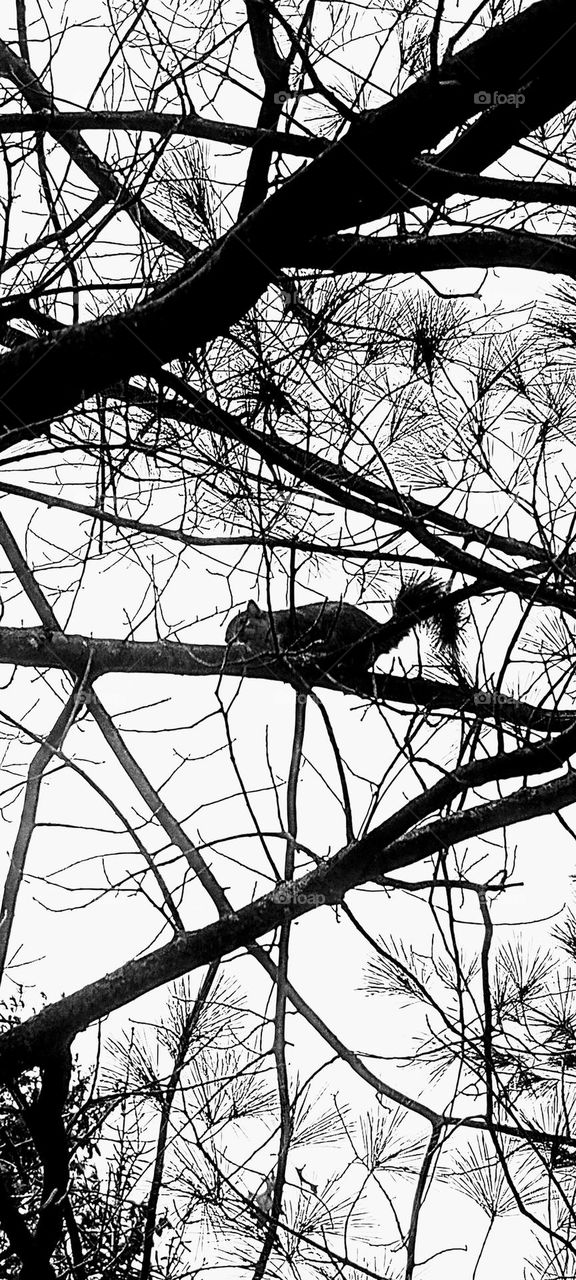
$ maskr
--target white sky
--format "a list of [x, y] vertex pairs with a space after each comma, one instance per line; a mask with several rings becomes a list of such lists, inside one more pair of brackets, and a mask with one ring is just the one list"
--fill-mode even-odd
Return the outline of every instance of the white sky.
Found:
[[[59, 770], [42, 790], [39, 828], [34, 837], [13, 938], [13, 978], [43, 990], [50, 1001], [117, 967], [149, 945], [159, 918], [140, 897], [122, 895], [89, 902], [103, 887], [101, 856], [106, 854], [108, 875], [128, 866], [129, 840], [115, 837], [116, 820], [81, 781]], [[203, 720], [215, 711], [215, 681], [161, 676], [105, 677], [97, 690], [132, 750], [157, 787], [185, 760], [161, 794], [192, 836], [208, 842], [238, 830], [249, 834], [251, 825], [225, 752], [202, 758], [204, 751], [223, 746], [222, 720]], [[401, 1045], [406, 1016], [382, 1000], [368, 1000], [357, 991], [366, 950], [345, 920], [325, 909], [295, 924], [290, 979], [348, 1045], [382, 1060], [371, 1063], [392, 1084], [409, 1091], [420, 1083], [387, 1059]], [[161, 583], [174, 569], [174, 550], [148, 542], [139, 567], [136, 556], [94, 558], [73, 601], [79, 569], [70, 563], [72, 550], [81, 544], [80, 521], [70, 513], [40, 507], [34, 518], [34, 538], [27, 532], [30, 504], [3, 498], [0, 507], [22, 549], [28, 549], [44, 589], [69, 579], [74, 632], [113, 636], [126, 634], [126, 621], [139, 609], [152, 559]], [[548, 926], [565, 905], [573, 866], [573, 846], [554, 818], [513, 828], [509, 845], [518, 853], [514, 880], [522, 881], [494, 909], [498, 939], [506, 940], [518, 924], [534, 946], [547, 941]], [[277, 683], [249, 681], [233, 704], [231, 724], [245, 783], [256, 788], [266, 782], [266, 738], [278, 777], [287, 777], [294, 694]], [[463, 1197], [436, 1186], [423, 1213], [418, 1257], [448, 1245], [469, 1251], [439, 1256], [418, 1273], [430, 1280], [468, 1280], [487, 1221]], [[213, 562], [189, 552], [165, 590], [163, 600], [165, 635], [200, 617], [199, 626], [178, 632], [179, 639], [221, 643], [229, 598]], [[337, 695], [323, 697], [348, 763], [356, 773], [378, 779], [393, 749], [391, 735], [403, 735], [407, 720], [396, 712], [363, 709]], [[316, 713], [310, 708], [306, 753], [323, 763], [326, 780], [308, 773], [303, 780], [301, 840], [322, 856], [344, 844], [341, 818], [326, 783], [335, 785], [335, 773]], [[84, 105], [106, 57], [108, 35], [103, 27], [68, 32], [56, 64], [59, 102]], [[408, 895], [389, 898], [368, 888], [353, 896], [353, 905], [368, 930], [397, 935], [425, 951], [429, 945], [429, 914]], [[59, 710], [63, 681], [59, 673], [35, 674], [5, 670], [1, 708], [41, 732], [47, 731]], [[72, 731], [65, 748], [111, 795], [131, 820], [145, 813], [93, 726], [85, 724]], [[542, 275], [498, 271], [484, 284], [478, 309], [490, 317], [499, 307], [511, 314], [547, 295], [554, 281]], [[504, 1269], [511, 1280], [521, 1280], [525, 1226], [507, 1220], [493, 1231], [477, 1280]], [[230, 861], [214, 863], [237, 904], [266, 887], [256, 840], [237, 840], [233, 857], [255, 868], [252, 879]], [[165, 993], [160, 991], [110, 1019], [105, 1031], [116, 1035], [125, 1021], [161, 1019]], [[342, 1066], [326, 1086], [360, 1111], [373, 1105], [368, 1091]], [[4, 625], [30, 625], [37, 621], [21, 596], [13, 598], [13, 580], [8, 572], [0, 578], [5, 606]], [[296, 1038], [302, 1075], [330, 1052], [301, 1024]], [[188, 928], [196, 928], [214, 916], [202, 893], [188, 890], [183, 911]], [[17, 801], [0, 808], [0, 854], [10, 855], [19, 810]], [[254, 1000], [266, 990], [252, 960], [242, 959], [234, 969]], [[67, 497], [91, 501], [84, 476], [68, 467], [59, 472]], [[310, 1150], [305, 1159], [307, 1177], [329, 1173], [334, 1154]], [[479, 926], [473, 899], [462, 913], [465, 944], [476, 950]], [[230, 90], [226, 118], [252, 121], [245, 96]], [[8, 755], [4, 771], [20, 778], [31, 749], [23, 745]], [[30, 466], [3, 464], [0, 479], [25, 484]], [[435, 763], [450, 764], [458, 726], [436, 740], [445, 755]], [[276, 825], [272, 799], [262, 796], [255, 801], [265, 826]], [[406, 776], [387, 795], [382, 815], [401, 803]], [[456, 292], [462, 281], [449, 272], [435, 277], [437, 287]], [[30, 177], [29, 207], [21, 212], [33, 228], [37, 180]], [[111, 238], [132, 243], [131, 229], [117, 218]], [[70, 564], [53, 572], [54, 547], [64, 548]], [[156, 492], [151, 520], [165, 517], [165, 500]], [[252, 583], [235, 578], [238, 602], [252, 591]], [[123, 277], [123, 256], [107, 266], [109, 277]], [[12, 38], [11, 17], [0, 19], [0, 34]], [[237, 683], [227, 679], [221, 691], [231, 701]], [[482, 273], [467, 273], [467, 288], [476, 289]], [[136, 633], [140, 639], [153, 637], [151, 620]], [[357, 803], [366, 803], [368, 787], [357, 783]], [[96, 0], [80, 14], [106, 12]], [[98, 150], [102, 136], [90, 132], [88, 144]], [[57, 881], [54, 889], [41, 882], [51, 874]], [[52, 476], [40, 478], [45, 490]], [[483, 520], [480, 498], [476, 518]]]

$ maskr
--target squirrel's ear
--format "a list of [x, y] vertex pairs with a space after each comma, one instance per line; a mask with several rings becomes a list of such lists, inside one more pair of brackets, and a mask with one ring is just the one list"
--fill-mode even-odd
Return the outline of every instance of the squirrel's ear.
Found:
[[261, 611], [258, 605], [255, 601], [251, 600], [248, 603], [245, 613], [249, 617], [261, 617]]

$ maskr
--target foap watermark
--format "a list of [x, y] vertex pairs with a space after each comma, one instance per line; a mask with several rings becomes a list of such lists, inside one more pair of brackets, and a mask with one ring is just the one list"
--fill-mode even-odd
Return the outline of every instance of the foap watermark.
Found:
[[525, 94], [521, 92], [507, 94], [499, 91], [478, 90], [474, 95], [473, 100], [476, 106], [483, 107], [509, 105], [514, 107], [518, 107], [524, 104], [526, 100]]
[[299, 301], [299, 295], [296, 288], [283, 288], [285, 287], [279, 289], [280, 296], [282, 299], [285, 309], [288, 309], [295, 306]]
[[283, 905], [308, 905], [314, 907], [324, 905], [326, 900], [324, 895], [315, 893], [307, 893], [297, 890], [296, 887], [287, 883], [283, 883], [274, 890], [273, 896], [276, 901]]
[[521, 705], [521, 700], [517, 699], [510, 695], [494, 691], [486, 690], [481, 690], [474, 693], [473, 699], [474, 705], [497, 705], [499, 704], [508, 706]]
[[306, 96], [305, 91], [291, 90], [286, 90], [282, 91], [279, 91], [274, 94], [273, 99], [275, 104], [282, 105], [290, 101], [295, 101], [302, 97]]

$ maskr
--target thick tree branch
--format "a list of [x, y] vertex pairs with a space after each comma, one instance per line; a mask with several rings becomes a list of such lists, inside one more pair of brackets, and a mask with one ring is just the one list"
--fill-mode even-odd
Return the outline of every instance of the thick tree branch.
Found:
[[[572, 0], [541, 0], [519, 16], [487, 33], [441, 69], [447, 80], [423, 77], [381, 110], [366, 113], [346, 134], [210, 249], [199, 255], [189, 281], [122, 316], [91, 322], [63, 332], [57, 340], [32, 341], [0, 360], [0, 404], [6, 444], [39, 433], [30, 427], [66, 411], [87, 396], [136, 373], [157, 373], [162, 364], [226, 332], [255, 303], [282, 264], [293, 258], [297, 247], [313, 236], [393, 213], [405, 203], [406, 187], [402, 176], [414, 159], [436, 149], [444, 137], [479, 110], [473, 99], [478, 87], [513, 92], [538, 72], [539, 83], [554, 86], [547, 117], [573, 101], [576, 39]], [[533, 125], [517, 112], [513, 114], [515, 135], [523, 136]], [[467, 168], [452, 157], [442, 161], [444, 167]], [[501, 155], [508, 145], [502, 131]]]
[[[68, 1094], [72, 1064], [69, 1048], [56, 1045], [43, 1053], [41, 1059], [41, 1087], [38, 1095], [27, 1108], [27, 1121], [43, 1168], [43, 1182], [42, 1197], [34, 1239], [41, 1264], [47, 1266], [61, 1235], [69, 1172], [69, 1145], [63, 1114]], [[31, 1269], [29, 1273], [31, 1280], [39, 1273]]]
[[424, 180], [424, 188], [427, 200], [435, 199], [442, 200], [455, 193], [472, 195], [491, 199], [525, 204], [532, 203], [570, 207], [576, 206], [576, 187], [566, 183], [525, 179], [509, 179], [463, 172], [456, 172], [450, 169], [445, 169], [432, 163], [415, 162], [414, 169]]
[[571, 774], [533, 788], [522, 788], [513, 795], [439, 819], [384, 846], [382, 826], [293, 883], [282, 883], [268, 894], [198, 930], [187, 933], [149, 955], [137, 959], [50, 1006], [0, 1038], [0, 1078], [6, 1081], [41, 1058], [47, 1044], [66, 1044], [91, 1023], [165, 983], [252, 944], [285, 923], [324, 905], [337, 904], [349, 890], [479, 835], [540, 816], [555, 813], [576, 801], [576, 777]]
[[576, 277], [576, 237], [568, 234], [559, 237], [544, 233], [533, 233], [522, 229], [506, 231], [486, 229], [434, 235], [428, 238], [413, 236], [405, 239], [344, 235], [313, 239], [306, 245], [300, 246], [294, 261], [287, 262], [287, 266], [330, 270], [338, 274], [353, 272], [377, 273], [387, 275], [476, 268], [486, 269], [501, 267], [517, 268]]
[[8, 1191], [5, 1183], [3, 1173], [0, 1173], [0, 1226], [16, 1255], [28, 1269], [28, 1275], [34, 1277], [38, 1280], [55, 1280], [55, 1273], [50, 1264], [44, 1266], [36, 1244], [23, 1216], [18, 1209], [12, 1196]]
[[268, 173], [274, 149], [265, 133], [276, 130], [283, 107], [283, 102], [288, 88], [290, 59], [281, 57], [276, 45], [271, 17], [260, 0], [245, 0], [255, 59], [264, 87], [264, 91], [257, 122], [258, 129], [265, 132], [263, 138], [255, 144], [249, 162], [239, 213], [240, 220], [265, 200], [268, 189]]

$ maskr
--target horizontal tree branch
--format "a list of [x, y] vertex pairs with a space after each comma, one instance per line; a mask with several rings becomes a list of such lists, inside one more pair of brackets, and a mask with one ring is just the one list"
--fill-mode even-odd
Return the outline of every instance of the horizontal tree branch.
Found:
[[165, 137], [188, 136], [245, 148], [252, 148], [259, 142], [266, 141], [275, 152], [313, 158], [328, 148], [330, 142], [325, 139], [206, 119], [196, 114], [183, 115], [178, 113], [137, 110], [110, 111], [102, 110], [54, 112], [43, 110], [24, 113], [0, 113], [0, 134], [19, 134], [27, 132], [47, 133], [56, 138], [71, 130], [152, 133]]
[[432, 235], [428, 238], [413, 236], [402, 239], [395, 237], [340, 235], [313, 239], [294, 252], [294, 260], [288, 260], [285, 266], [295, 268], [329, 269], [337, 274], [352, 272], [377, 273], [387, 275], [477, 268], [486, 269], [501, 267], [530, 270], [576, 277], [576, 236], [563, 233], [561, 237], [522, 230], [507, 231], [484, 229]]
[[497, 176], [489, 176], [443, 168], [429, 161], [414, 161], [414, 167], [417, 173], [423, 177], [428, 198], [444, 199], [451, 194], [465, 194], [497, 200], [502, 200], [525, 204], [534, 203], [572, 207], [576, 206], [576, 184], [527, 179], [508, 179]]
[[[218, 677], [222, 675], [289, 682], [295, 677], [292, 671], [279, 660], [233, 658], [227, 645], [176, 644], [170, 641], [131, 641], [66, 634], [41, 627], [15, 628], [2, 627], [0, 631], [0, 664], [46, 669], [61, 669], [81, 677], [88, 668], [94, 680], [108, 674], [164, 674], [195, 677]], [[313, 686], [346, 693], [357, 697], [412, 706], [422, 706], [438, 712], [451, 710], [548, 733], [562, 731], [573, 723], [575, 713], [540, 707], [500, 693], [496, 694], [432, 680], [419, 676], [409, 677], [361, 672], [343, 682], [336, 676], [307, 672], [306, 676]]]

